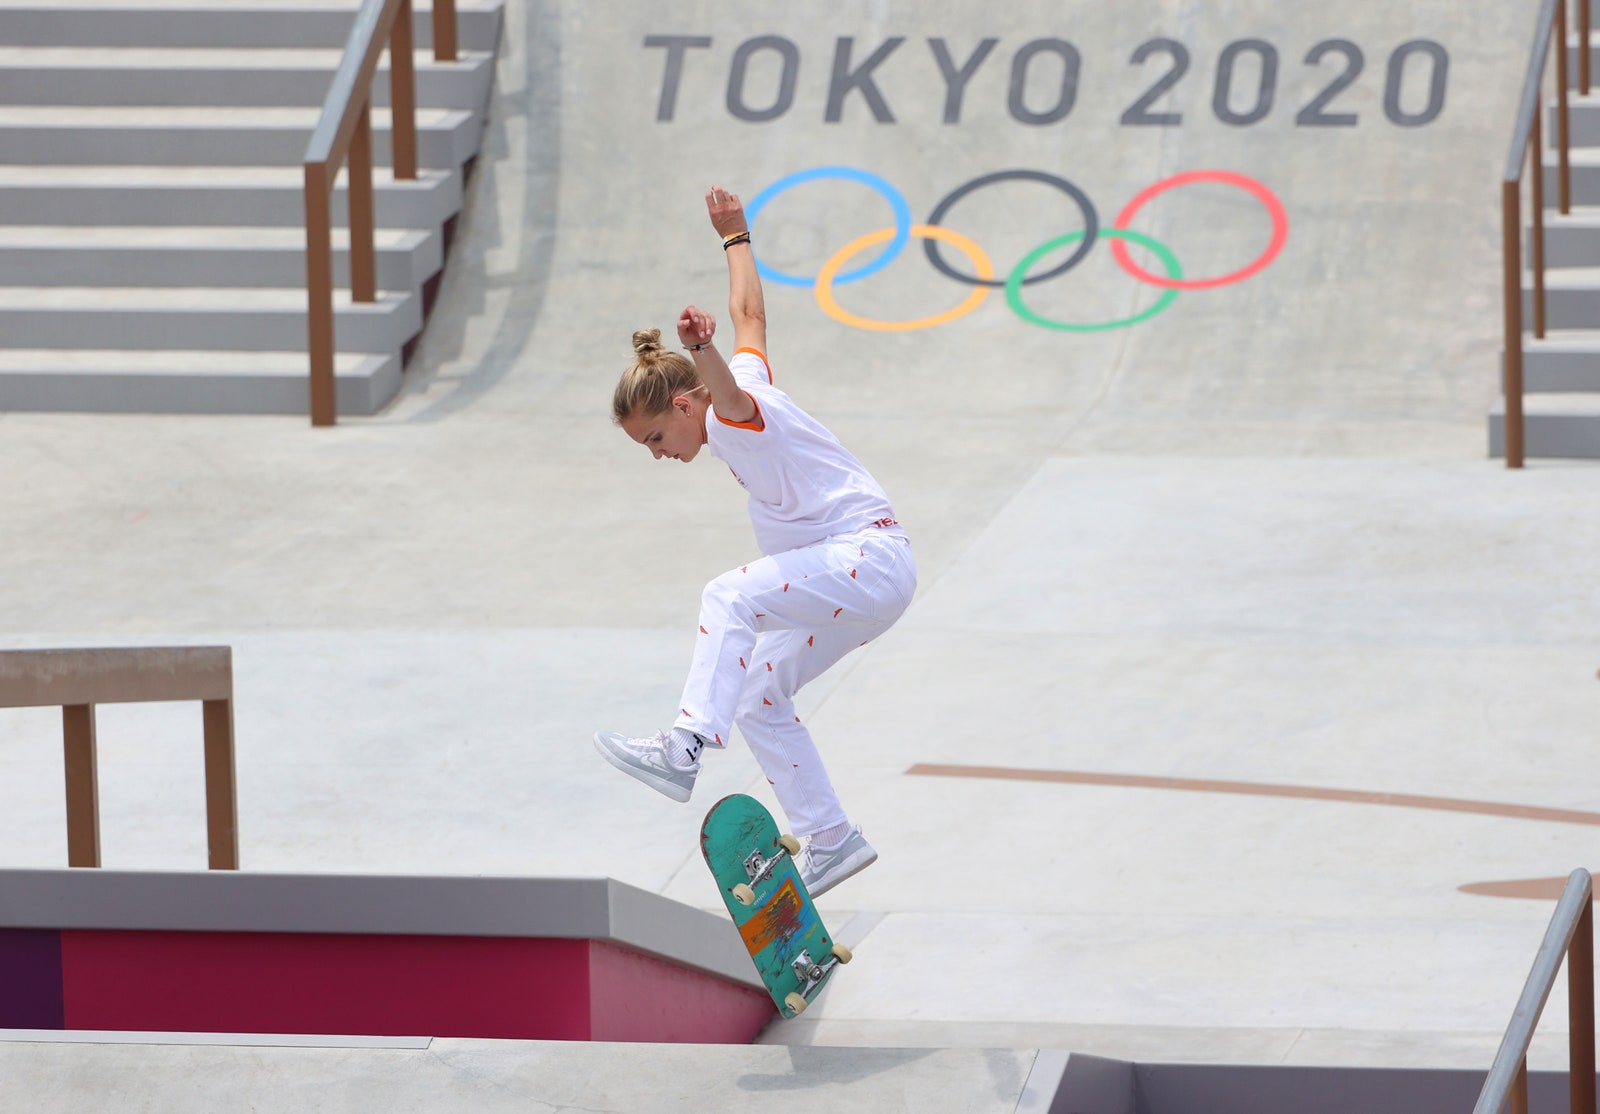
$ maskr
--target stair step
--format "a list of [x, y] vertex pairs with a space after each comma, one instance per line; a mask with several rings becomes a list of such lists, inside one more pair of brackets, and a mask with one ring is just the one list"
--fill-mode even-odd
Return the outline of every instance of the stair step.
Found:
[[[309, 370], [306, 354], [233, 351], [88, 351], [37, 349], [0, 349], [0, 411], [55, 411], [112, 413], [309, 414]], [[398, 354], [338, 354], [334, 360], [338, 405], [341, 415], [374, 414], [398, 392], [402, 370]]]
[[[307, 346], [306, 295], [303, 289], [284, 288], [58, 287], [0, 287], [0, 337], [16, 348], [178, 350], [241, 348], [260, 351], [305, 351]], [[336, 348], [343, 352], [396, 353], [422, 329], [421, 295], [413, 291], [380, 291], [374, 303], [353, 303], [347, 290], [335, 290]]]
[[[1600, 266], [1567, 266], [1547, 273], [1545, 284], [1547, 289], [1581, 290], [1592, 289], [1600, 289]], [[1524, 289], [1531, 289], [1532, 276], [1530, 271], [1524, 273]]]
[[[37, 4], [9, 2], [0, 6], [0, 41], [13, 46], [107, 47], [115, 46], [227, 48], [232, 47], [343, 48], [360, 7], [360, 0], [198, 0], [42, 0]], [[457, 0], [457, 42], [461, 49], [493, 51], [496, 47], [503, 14], [503, 0]], [[432, 48], [432, 5], [426, 0], [413, 0], [414, 45]]]
[[[120, 107], [4, 106], [0, 106], [0, 163], [18, 165], [303, 165], [307, 144], [321, 112], [316, 108]], [[421, 166], [452, 169], [463, 166], [478, 150], [482, 120], [473, 112], [449, 109], [419, 109], [416, 116], [418, 161]], [[373, 108], [373, 162], [387, 166], [391, 160], [390, 110]]]
[[[1573, 11], [1567, 43], [1568, 61], [1568, 80], [1569, 90], [1578, 90], [1580, 76], [1579, 68], [1582, 49], [1576, 27], [1577, 13]], [[1591, 93], [1600, 83], [1600, 32], [1594, 29], [1600, 27], [1600, 18], [1593, 18], [1589, 45]]]
[[[0, 104], [100, 106], [321, 106], [342, 55], [342, 50], [85, 48], [81, 49], [0, 47]], [[488, 100], [494, 56], [484, 51], [460, 51], [456, 63], [435, 63], [432, 52], [418, 50], [414, 59], [417, 104], [431, 107], [479, 111]], [[373, 89], [374, 105], [389, 106], [388, 55], [384, 54]]]
[[[0, 284], [37, 286], [305, 287], [305, 231], [296, 227], [8, 227], [0, 226]], [[406, 289], [420, 286], [442, 267], [441, 235], [421, 230], [379, 229], [374, 235], [377, 282], [385, 289]], [[335, 283], [349, 285], [348, 231], [338, 228], [333, 234]]]
[[[1600, 267], [1600, 208], [1574, 206], [1571, 212], [1563, 214], [1556, 210], [1548, 210], [1543, 214], [1545, 261], [1547, 269], [1583, 267]], [[1531, 223], [1525, 222], [1523, 229], [1523, 245], [1531, 245], [1533, 232]], [[1523, 264], [1531, 266], [1531, 256], [1525, 256]], [[1530, 252], [1530, 248], [1526, 246], [1522, 250]]]
[[[1574, 205], [1589, 206], [1600, 205], [1600, 148], [1576, 147], [1569, 152], [1572, 191], [1571, 200]], [[1557, 159], [1548, 151], [1543, 154], [1543, 191], [1546, 208], [1553, 209], [1559, 204], [1559, 185]]]
[[[1549, 330], [1579, 330], [1600, 327], [1600, 269], [1587, 267], [1567, 267], [1547, 270], [1545, 277], [1545, 303], [1546, 325]], [[1524, 322], [1532, 323], [1534, 311], [1534, 300], [1531, 275], [1525, 274], [1522, 294]]]
[[1562, 330], [1550, 333], [1544, 338], [1536, 338], [1529, 334], [1524, 335], [1522, 352], [1524, 391], [1529, 394], [1586, 392], [1600, 391], [1600, 330]]
[[[1561, 458], [1600, 459], [1600, 393], [1574, 393], [1558, 395], [1529, 395], [1524, 397], [1524, 451], [1527, 456], [1537, 458]], [[1489, 456], [1504, 457], [1504, 403], [1501, 399], [1488, 416]]]
[[[133, 166], [125, 167], [9, 166], [0, 163], [0, 225], [263, 225], [304, 227], [304, 172], [300, 166]], [[374, 206], [376, 223], [384, 227], [437, 228], [462, 209], [463, 185], [460, 170], [421, 169], [415, 180], [396, 180], [388, 166], [374, 166]], [[334, 221], [347, 224], [346, 191], [343, 174], [334, 193]]]
[[[1576, 147], [1592, 147], [1600, 144], [1600, 90], [1595, 90], [1591, 81], [1591, 92], [1586, 95], [1570, 91], [1568, 96], [1569, 142]], [[1559, 107], [1553, 102], [1547, 106], [1545, 124], [1549, 136], [1554, 137], [1557, 133], [1559, 113]]]

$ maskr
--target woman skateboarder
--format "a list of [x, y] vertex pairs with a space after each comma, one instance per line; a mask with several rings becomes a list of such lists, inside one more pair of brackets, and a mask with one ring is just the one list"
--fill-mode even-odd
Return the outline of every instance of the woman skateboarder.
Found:
[[764, 300], [743, 208], [737, 196], [714, 186], [705, 197], [712, 225], [721, 236], [729, 271], [733, 356], [726, 360], [713, 341], [714, 317], [691, 304], [678, 317], [677, 333], [690, 358], [662, 348], [659, 329], [634, 333], [635, 362], [622, 374], [613, 398], [613, 420], [657, 459], [693, 460], [703, 446], [727, 465], [748, 493], [748, 507], [762, 557], [717, 577], [704, 589], [694, 654], [673, 727], [645, 739], [597, 732], [594, 745], [611, 764], [679, 802], [689, 800], [705, 747], [722, 749], [736, 723], [768, 779], [795, 835], [809, 838], [797, 858], [807, 889], [817, 896], [874, 862], [878, 854], [846, 816], [811, 737], [794, 712], [793, 695], [849, 652], [885, 632], [905, 610], [916, 588], [916, 571], [909, 543], [882, 488], [832, 434], [775, 386], [767, 359]]

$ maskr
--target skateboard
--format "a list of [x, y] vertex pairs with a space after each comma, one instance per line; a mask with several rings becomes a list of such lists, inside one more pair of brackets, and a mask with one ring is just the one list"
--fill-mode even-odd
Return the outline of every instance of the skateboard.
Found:
[[776, 822], [762, 804], [748, 795], [736, 794], [721, 799], [708, 811], [701, 832], [701, 851], [761, 978], [783, 1017], [791, 1018], [803, 1011], [819, 992], [836, 967], [851, 960], [850, 949], [832, 941], [801, 878], [794, 857], [801, 845], [793, 835], [780, 835]]

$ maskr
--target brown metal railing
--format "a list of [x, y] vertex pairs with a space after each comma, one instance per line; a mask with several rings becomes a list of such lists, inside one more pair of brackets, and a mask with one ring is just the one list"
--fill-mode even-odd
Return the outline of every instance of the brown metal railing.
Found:
[[[1534, 338], [1543, 339], [1546, 329], [1543, 144], [1544, 81], [1546, 61], [1553, 48], [1555, 54], [1556, 116], [1555, 146], [1558, 163], [1557, 197], [1560, 213], [1569, 213], [1571, 204], [1570, 119], [1568, 100], [1568, 23], [1565, 0], [1543, 0], [1502, 188], [1503, 287], [1504, 303], [1504, 445], [1507, 468], [1520, 468], [1524, 465], [1523, 348], [1523, 272], [1521, 247], [1523, 167], [1530, 166], [1531, 226], [1529, 241]], [[1575, 0], [1578, 8], [1576, 47], [1580, 93], [1587, 95], [1590, 88], [1590, 0]]]
[[1509, 1098], [1513, 1114], [1525, 1114], [1529, 1111], [1527, 1057], [1534, 1031], [1565, 957], [1568, 975], [1569, 1051], [1569, 1093], [1571, 1114], [1594, 1114], [1596, 1107], [1596, 1048], [1595, 1044], [1593, 894], [1592, 881], [1587, 871], [1579, 868], [1569, 876], [1494, 1062], [1486, 1078], [1473, 1114], [1501, 1114]]
[[[307, 241], [308, 347], [310, 370], [310, 410], [312, 426], [333, 426], [337, 419], [333, 261], [331, 240], [333, 188], [340, 169], [348, 163], [347, 194], [352, 301], [369, 303], [376, 300], [375, 223], [373, 208], [371, 118], [372, 85], [382, 51], [389, 50], [393, 173], [396, 180], [417, 178], [412, 0], [364, 0], [305, 155], [305, 205]], [[457, 60], [456, 0], [434, 0], [431, 20], [435, 61]]]
[[0, 651], [0, 708], [61, 706], [63, 713], [68, 859], [70, 867], [100, 867], [100, 839], [95, 704], [171, 701], [202, 701], [202, 714], [209, 868], [239, 869], [233, 715], [231, 649], [227, 647]]

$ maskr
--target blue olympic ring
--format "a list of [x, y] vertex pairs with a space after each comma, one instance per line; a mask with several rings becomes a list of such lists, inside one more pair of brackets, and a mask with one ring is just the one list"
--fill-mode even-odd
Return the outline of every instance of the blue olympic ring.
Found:
[[[897, 189], [883, 178], [856, 168], [845, 166], [821, 166], [793, 173], [780, 179], [760, 192], [746, 207], [747, 222], [752, 224], [762, 208], [777, 195], [795, 185], [818, 179], [842, 179], [860, 182], [874, 189], [888, 201], [894, 212], [894, 236], [878, 257], [856, 269], [837, 276], [834, 283], [844, 283], [868, 277], [888, 265], [900, 252], [909, 240], [912, 219], [909, 205]], [[808, 287], [815, 285], [815, 276], [798, 276], [779, 271], [767, 265], [756, 257], [758, 271], [765, 280], [784, 285]]]

